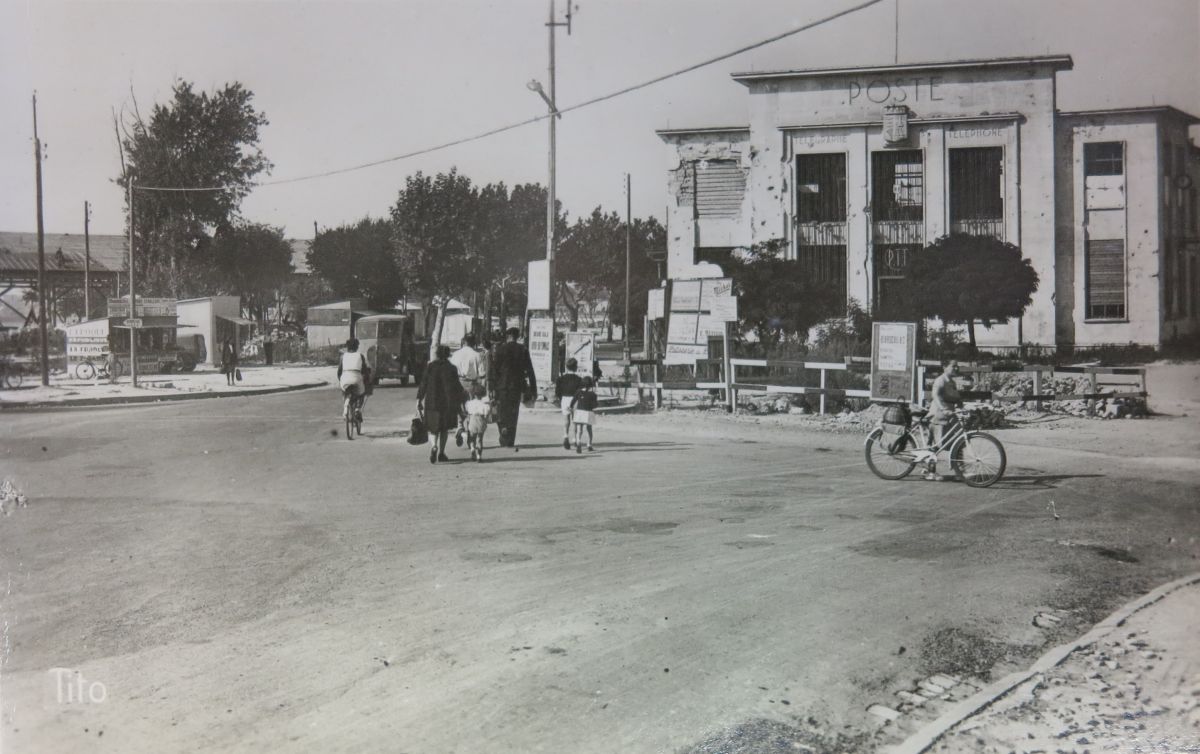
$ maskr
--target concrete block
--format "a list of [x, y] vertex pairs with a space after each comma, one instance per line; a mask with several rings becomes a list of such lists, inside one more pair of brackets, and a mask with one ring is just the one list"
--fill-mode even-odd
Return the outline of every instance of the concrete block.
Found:
[[889, 722], [894, 721], [901, 717], [901, 713], [894, 709], [878, 704], [874, 704], [867, 708], [867, 712], [879, 718], [884, 721]]

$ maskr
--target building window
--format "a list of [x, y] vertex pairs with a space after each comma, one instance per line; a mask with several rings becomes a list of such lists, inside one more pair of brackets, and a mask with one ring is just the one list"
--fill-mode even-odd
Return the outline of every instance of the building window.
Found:
[[693, 264], [710, 263], [717, 265], [722, 268], [723, 272], [728, 272], [728, 263], [732, 256], [733, 251], [733, 247], [695, 247]]
[[1124, 153], [1124, 144], [1120, 142], [1098, 142], [1084, 144], [1084, 166], [1085, 176], [1118, 175], [1123, 175]]
[[797, 198], [796, 221], [805, 223], [820, 222], [845, 222], [847, 216], [846, 183], [846, 155], [842, 153], [798, 155], [797, 160], [796, 189]]
[[847, 276], [846, 249], [845, 245], [815, 246], [802, 246], [798, 249], [797, 260], [806, 278], [838, 293], [838, 303], [833, 304], [824, 314], [830, 317], [844, 316], [847, 293]]
[[1086, 319], [1126, 319], [1125, 298], [1125, 245], [1123, 240], [1088, 240], [1086, 246]]
[[921, 150], [901, 150], [872, 153], [872, 214], [875, 222], [896, 220], [923, 221], [924, 188], [923, 183], [923, 154]]
[[986, 236], [1003, 239], [1004, 200], [1003, 147], [949, 149], [949, 212], [952, 232]]
[[718, 160], [694, 160], [685, 166], [680, 192], [681, 202], [692, 204], [694, 218], [736, 218], [740, 216], [746, 187], [746, 176], [738, 161], [732, 159]]

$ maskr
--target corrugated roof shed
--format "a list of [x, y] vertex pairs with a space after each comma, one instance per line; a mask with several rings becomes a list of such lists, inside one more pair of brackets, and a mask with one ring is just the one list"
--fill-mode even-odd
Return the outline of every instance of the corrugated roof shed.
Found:
[[[85, 264], [85, 241], [82, 234], [55, 234], [47, 233], [44, 237], [45, 264], [48, 271], [83, 271]], [[37, 233], [0, 232], [0, 271], [12, 271], [23, 272], [37, 269]], [[90, 249], [90, 264], [92, 271], [124, 271], [127, 267], [128, 250], [125, 236], [90, 235], [88, 242]], [[63, 252], [60, 260], [59, 249]]]

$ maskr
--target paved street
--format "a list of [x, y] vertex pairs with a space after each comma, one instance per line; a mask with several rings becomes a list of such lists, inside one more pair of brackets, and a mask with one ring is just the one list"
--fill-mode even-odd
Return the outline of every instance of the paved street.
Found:
[[[366, 438], [345, 440], [333, 389], [156, 406], [6, 413], [0, 426], [0, 476], [16, 481], [30, 501], [0, 521], [0, 573], [4, 573], [0, 748], [6, 753], [96, 750], [139, 752], [223, 750], [465, 752], [716, 752], [723, 730], [773, 722], [812, 731], [813, 751], [859, 750], [878, 722], [865, 710], [932, 672], [1022, 668], [1047, 647], [1078, 636], [1117, 605], [1197, 568], [1196, 476], [1186, 451], [1104, 454], [1071, 437], [1000, 432], [1010, 454], [1007, 478], [991, 489], [874, 478], [862, 463], [861, 436], [676, 415], [603, 417], [594, 454], [563, 451], [558, 415], [539, 410], [522, 418], [519, 453], [489, 447], [486, 461], [433, 466], [403, 439], [415, 396], [413, 388], [385, 388], [367, 406]], [[76, 670], [104, 700], [60, 704], [51, 668]], [[1033, 625], [1038, 614], [1055, 616], [1047, 628]]]

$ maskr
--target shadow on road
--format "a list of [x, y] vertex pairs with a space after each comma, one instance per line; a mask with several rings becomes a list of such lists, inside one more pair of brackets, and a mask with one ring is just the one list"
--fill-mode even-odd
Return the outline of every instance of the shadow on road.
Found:
[[1069, 480], [1084, 478], [1104, 478], [1104, 474], [1088, 474], [1058, 475], [1049, 474], [1045, 475], [1005, 476], [993, 485], [993, 489], [1025, 489], [1034, 488], [1057, 489], [1058, 483]]

